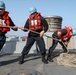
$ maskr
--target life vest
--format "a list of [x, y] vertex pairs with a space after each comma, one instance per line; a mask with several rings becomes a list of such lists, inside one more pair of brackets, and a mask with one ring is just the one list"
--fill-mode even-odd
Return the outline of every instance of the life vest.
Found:
[[[8, 17], [9, 12], [5, 11], [3, 16], [0, 16], [0, 26], [10, 26], [9, 15]], [[0, 27], [0, 31], [3, 32], [11, 31], [10, 30], [10, 28], [2, 27]]]
[[[66, 35], [62, 35], [61, 37], [62, 41], [65, 37], [66, 38], [70, 39], [71, 37], [70, 32], [71, 32], [69, 28], [67, 27], [64, 28], [67, 30], [67, 34]], [[61, 29], [59, 30], [57, 31], [59, 31], [63, 30]]]
[[34, 31], [38, 30], [42, 30], [43, 26], [41, 24], [41, 19], [40, 21], [41, 16], [40, 13], [35, 13], [37, 14], [33, 17], [31, 14], [29, 17], [29, 29]]

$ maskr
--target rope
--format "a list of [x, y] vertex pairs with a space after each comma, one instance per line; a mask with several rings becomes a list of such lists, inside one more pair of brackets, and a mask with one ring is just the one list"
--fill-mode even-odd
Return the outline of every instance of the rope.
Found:
[[[49, 36], [45, 34], [43, 35], [49, 38], [54, 39], [54, 40], [62, 42], [65, 48], [67, 49], [66, 45], [60, 40]], [[32, 32], [37, 34], [41, 34], [37, 32], [26, 28], [24, 28], [24, 29]], [[1, 27], [13, 28], [13, 26], [0, 26]], [[23, 27], [18, 27], [18, 29], [21, 29]]]
[[[24, 29], [32, 32], [37, 34], [41, 34], [37, 32], [26, 28], [25, 28]], [[45, 34], [43, 35], [49, 38], [51, 38], [58, 41], [61, 41], [57, 39], [49, 36]], [[0, 26], [1, 27], [12, 28], [14, 27], [12, 26]], [[18, 29], [21, 29], [23, 27], [18, 27]]]

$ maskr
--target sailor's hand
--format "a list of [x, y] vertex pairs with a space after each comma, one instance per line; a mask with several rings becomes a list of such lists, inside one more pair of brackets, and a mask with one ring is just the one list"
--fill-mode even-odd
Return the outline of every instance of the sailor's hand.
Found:
[[20, 29], [24, 31], [26, 29], [23, 27]]
[[40, 32], [40, 37], [43, 37], [44, 33], [44, 30]]
[[13, 29], [18, 29], [18, 27], [17, 26], [13, 26]]
[[65, 42], [63, 43], [67, 45], [68, 43], [69, 42]]

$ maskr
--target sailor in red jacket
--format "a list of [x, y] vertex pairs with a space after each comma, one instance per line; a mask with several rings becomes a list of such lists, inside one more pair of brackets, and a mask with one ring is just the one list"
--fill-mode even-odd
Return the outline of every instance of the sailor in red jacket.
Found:
[[41, 53], [42, 57], [42, 63], [43, 61], [46, 65], [48, 63], [46, 59], [45, 60], [46, 50], [45, 45], [43, 37], [44, 33], [48, 30], [48, 24], [44, 18], [43, 18], [39, 12], [37, 12], [37, 9], [33, 7], [31, 8], [30, 9], [30, 13], [29, 17], [26, 22], [24, 26], [25, 27], [21, 29], [24, 31], [28, 31], [26, 30], [25, 29], [25, 28], [30, 30], [35, 31], [39, 33], [41, 34], [38, 34], [30, 31], [28, 34], [28, 36], [26, 46], [24, 46], [22, 53], [21, 60], [20, 58], [19, 64], [22, 64], [24, 61], [25, 54], [26, 56], [29, 52], [31, 48], [35, 41], [36, 41]]
[[[67, 46], [70, 39], [72, 35], [72, 28], [71, 27], [65, 27], [66, 28], [60, 29], [56, 31], [52, 34], [52, 38], [55, 38], [55, 39], [53, 39], [52, 46], [49, 48], [49, 50], [48, 50], [48, 57], [47, 57], [48, 61], [53, 61], [51, 55], [54, 49], [55, 49], [58, 43], [58, 42], [61, 44], [64, 51], [63, 52], [67, 52]], [[58, 41], [58, 40], [61, 40], [62, 42]], [[58, 39], [58, 40], [55, 40], [55, 39]], [[62, 43], [62, 42], [64, 42]], [[63, 44], [64, 43], [64, 44]]]
[[5, 10], [5, 3], [1, 1], [0, 2], [0, 51], [4, 45], [6, 41], [6, 37], [5, 34], [10, 31], [10, 28], [6, 27], [2, 27], [5, 26], [12, 26], [13, 28], [12, 29], [16, 31], [18, 30], [18, 27], [16, 26], [15, 25], [11, 19], [8, 14], [10, 13], [6, 11]]

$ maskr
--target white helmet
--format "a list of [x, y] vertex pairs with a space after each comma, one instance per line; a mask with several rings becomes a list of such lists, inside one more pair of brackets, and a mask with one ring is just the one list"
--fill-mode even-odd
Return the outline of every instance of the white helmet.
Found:
[[30, 12], [31, 15], [33, 13], [38, 11], [37, 10], [35, 7], [31, 7], [29, 12]]
[[0, 2], [0, 7], [1, 9], [5, 9], [5, 3], [1, 1]]

